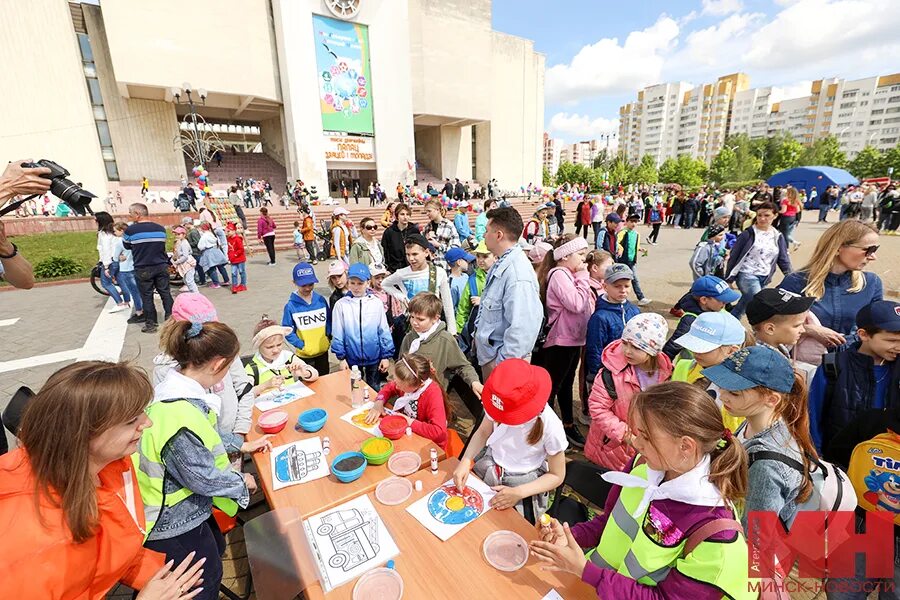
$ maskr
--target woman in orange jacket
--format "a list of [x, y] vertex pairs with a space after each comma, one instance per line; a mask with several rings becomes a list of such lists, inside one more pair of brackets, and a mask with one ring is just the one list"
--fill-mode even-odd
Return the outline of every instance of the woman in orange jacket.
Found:
[[188, 600], [197, 594], [203, 567], [200, 561], [191, 566], [192, 554], [173, 571], [171, 562], [163, 566], [163, 556], [143, 548], [143, 506], [129, 455], [135, 452], [143, 430], [151, 424], [144, 411], [153, 396], [152, 387], [144, 372], [122, 363], [89, 361], [75, 363], [56, 372], [25, 408], [19, 432], [22, 447], [0, 457], [0, 574], [0, 598], [31, 598], [77, 600], [101, 600], [120, 581], [140, 591], [139, 600]]

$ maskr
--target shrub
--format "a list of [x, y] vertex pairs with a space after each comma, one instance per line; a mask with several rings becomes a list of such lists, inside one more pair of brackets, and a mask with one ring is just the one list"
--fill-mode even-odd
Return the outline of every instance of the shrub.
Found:
[[52, 256], [40, 261], [34, 268], [34, 274], [36, 278], [47, 279], [71, 276], [82, 270], [82, 265], [76, 261], [70, 258], [61, 256]]

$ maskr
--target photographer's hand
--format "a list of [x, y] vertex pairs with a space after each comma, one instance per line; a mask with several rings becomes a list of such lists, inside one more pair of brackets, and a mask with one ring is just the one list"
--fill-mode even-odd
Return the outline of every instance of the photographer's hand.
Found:
[[29, 168], [22, 168], [22, 163], [33, 161], [19, 159], [8, 164], [0, 179], [0, 202], [4, 202], [17, 195], [41, 194], [49, 190], [51, 180], [43, 176], [50, 174], [50, 169], [45, 167]]
[[[4, 223], [0, 219], [0, 263], [4, 269], [3, 277], [7, 281], [14, 287], [22, 289], [31, 289], [34, 285], [34, 278], [32, 265], [20, 254], [6, 236]], [[1, 258], [5, 256], [11, 256], [11, 258]]]

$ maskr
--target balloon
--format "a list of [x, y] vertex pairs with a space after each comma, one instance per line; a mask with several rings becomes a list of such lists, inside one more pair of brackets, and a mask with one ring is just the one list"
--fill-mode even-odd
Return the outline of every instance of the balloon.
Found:
[[205, 177], [206, 176], [208, 176], [208, 171], [205, 169], [204, 169], [201, 174]]
[[206, 194], [210, 194], [211, 192], [211, 188], [208, 186], [207, 185], [204, 189], [204, 191]]

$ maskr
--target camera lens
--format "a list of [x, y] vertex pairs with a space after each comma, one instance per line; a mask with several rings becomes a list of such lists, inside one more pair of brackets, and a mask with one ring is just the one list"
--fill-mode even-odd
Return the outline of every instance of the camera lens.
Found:
[[69, 205], [74, 209], [77, 207], [82, 208], [90, 203], [91, 199], [97, 197], [93, 194], [83, 189], [76, 184], [63, 177], [60, 177], [53, 180], [51, 184], [51, 192], [58, 198]]

